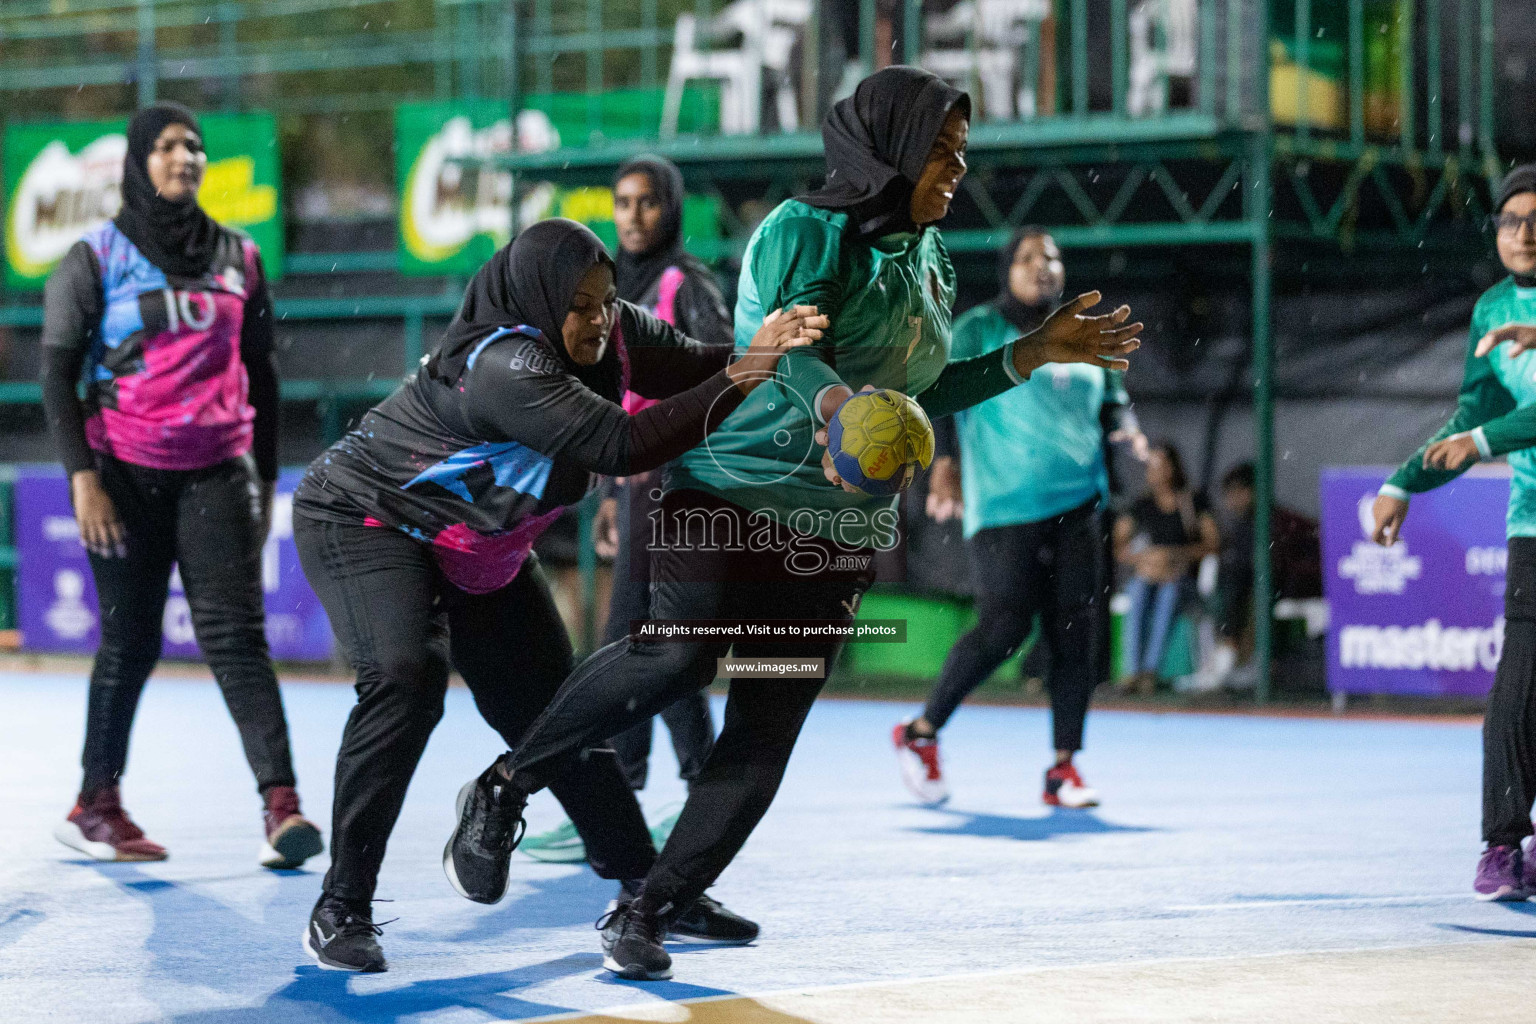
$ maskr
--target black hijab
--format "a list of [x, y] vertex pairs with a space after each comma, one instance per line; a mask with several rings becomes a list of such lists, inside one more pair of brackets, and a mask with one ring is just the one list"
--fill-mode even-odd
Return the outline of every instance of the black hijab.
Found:
[[179, 203], [161, 198], [151, 181], [146, 162], [162, 131], [170, 124], [181, 124], [203, 137], [197, 119], [189, 109], [174, 102], [159, 102], [138, 112], [130, 121], [121, 190], [122, 206], [114, 224], [157, 269], [176, 277], [199, 278], [209, 271], [220, 236], [220, 226], [204, 212], [194, 197]]
[[571, 359], [563, 341], [562, 327], [581, 279], [596, 264], [614, 265], [600, 239], [587, 227], [570, 219], [556, 218], [534, 223], [491, 257], [469, 282], [459, 310], [427, 365], [427, 372], [437, 380], [454, 385], [462, 376], [474, 346], [498, 327], [530, 326], [538, 330], [569, 371], [595, 392], [616, 402], [620, 396], [620, 360], [614, 344], [610, 344], [598, 364], [581, 367]]
[[1051, 310], [1051, 301], [1036, 305], [1027, 305], [1014, 294], [1010, 286], [1011, 269], [1019, 247], [1026, 238], [1047, 235], [1042, 228], [1035, 226], [1024, 226], [1016, 229], [1005, 248], [998, 252], [999, 294], [991, 301], [1007, 321], [1021, 332], [1026, 333], [1039, 327]]
[[684, 190], [681, 172], [672, 162], [658, 156], [642, 155], [631, 159], [620, 166], [613, 179], [614, 188], [625, 177], [638, 173], [646, 176], [663, 207], [659, 235], [655, 245], [643, 253], [631, 254], [620, 246], [615, 257], [617, 296], [627, 301], [638, 303], [645, 297], [667, 267], [679, 264]]
[[910, 218], [910, 197], [950, 111], [958, 108], [969, 119], [971, 107], [968, 95], [921, 68], [897, 65], [884, 68], [860, 82], [853, 95], [833, 105], [822, 125], [828, 177], [821, 189], [799, 197], [802, 202], [824, 209], [847, 211], [859, 235], [869, 237], [916, 229]]

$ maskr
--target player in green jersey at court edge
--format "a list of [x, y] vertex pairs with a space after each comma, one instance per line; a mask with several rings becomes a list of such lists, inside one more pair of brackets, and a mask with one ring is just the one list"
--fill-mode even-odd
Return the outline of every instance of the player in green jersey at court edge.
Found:
[[1479, 460], [1506, 454], [1513, 473], [1507, 517], [1508, 553], [1503, 647], [1485, 718], [1482, 837], [1485, 844], [1473, 885], [1479, 899], [1521, 901], [1536, 892], [1536, 858], [1523, 855], [1521, 842], [1532, 834], [1531, 808], [1536, 799], [1536, 578], [1536, 449], [1536, 353], [1536, 224], [1536, 163], [1513, 169], [1499, 188], [1493, 219], [1499, 258], [1509, 275], [1486, 291], [1474, 306], [1464, 378], [1455, 413], [1447, 423], [1384, 484], [1374, 504], [1375, 541], [1388, 547], [1397, 541], [1409, 509], [1409, 496], [1446, 484]]

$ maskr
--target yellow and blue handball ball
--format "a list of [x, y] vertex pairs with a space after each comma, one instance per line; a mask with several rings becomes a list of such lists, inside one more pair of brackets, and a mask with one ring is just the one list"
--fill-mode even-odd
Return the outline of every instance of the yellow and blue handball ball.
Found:
[[890, 388], [854, 394], [841, 405], [828, 424], [828, 446], [835, 469], [843, 480], [869, 494], [885, 496], [896, 494], [910, 486], [918, 467], [927, 468], [932, 461], [935, 443], [933, 429], [925, 412], [911, 397]]

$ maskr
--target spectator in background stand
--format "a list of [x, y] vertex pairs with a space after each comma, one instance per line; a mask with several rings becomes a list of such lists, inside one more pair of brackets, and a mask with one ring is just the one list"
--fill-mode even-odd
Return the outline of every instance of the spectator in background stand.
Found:
[[1195, 569], [1206, 555], [1217, 553], [1221, 544], [1219, 531], [1203, 496], [1191, 492], [1179, 453], [1171, 443], [1165, 441], [1152, 445], [1146, 469], [1148, 491], [1121, 516], [1115, 525], [1115, 553], [1118, 561], [1130, 567], [1133, 574], [1125, 589], [1131, 603], [1122, 633], [1126, 688], [1146, 694], [1155, 690], [1165, 646], [1178, 609], [1187, 594]]

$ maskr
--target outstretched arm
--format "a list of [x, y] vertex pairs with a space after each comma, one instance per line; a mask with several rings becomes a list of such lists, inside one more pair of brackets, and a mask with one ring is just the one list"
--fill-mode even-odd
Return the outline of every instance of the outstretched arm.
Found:
[[1085, 363], [1119, 371], [1129, 369], [1128, 356], [1140, 346], [1141, 322], [1127, 324], [1130, 314], [1129, 306], [1122, 306], [1108, 314], [1093, 316], [1083, 315], [1101, 300], [1099, 291], [1081, 294], [1052, 313], [1040, 327], [993, 353], [948, 364], [933, 385], [915, 397], [932, 420], [983, 402], [1026, 380], [1034, 370], [1048, 363]]
[[625, 476], [658, 468], [701, 442], [762, 381], [770, 378], [783, 354], [813, 342], [825, 320], [803, 307], [787, 314], [771, 313], [744, 355], [707, 379], [631, 416], [619, 405], [592, 391], [554, 359], [538, 340], [515, 335], [493, 344], [480, 355], [465, 382], [465, 412], [478, 437], [491, 441], [515, 441], [551, 457], [567, 459], [597, 474]]

